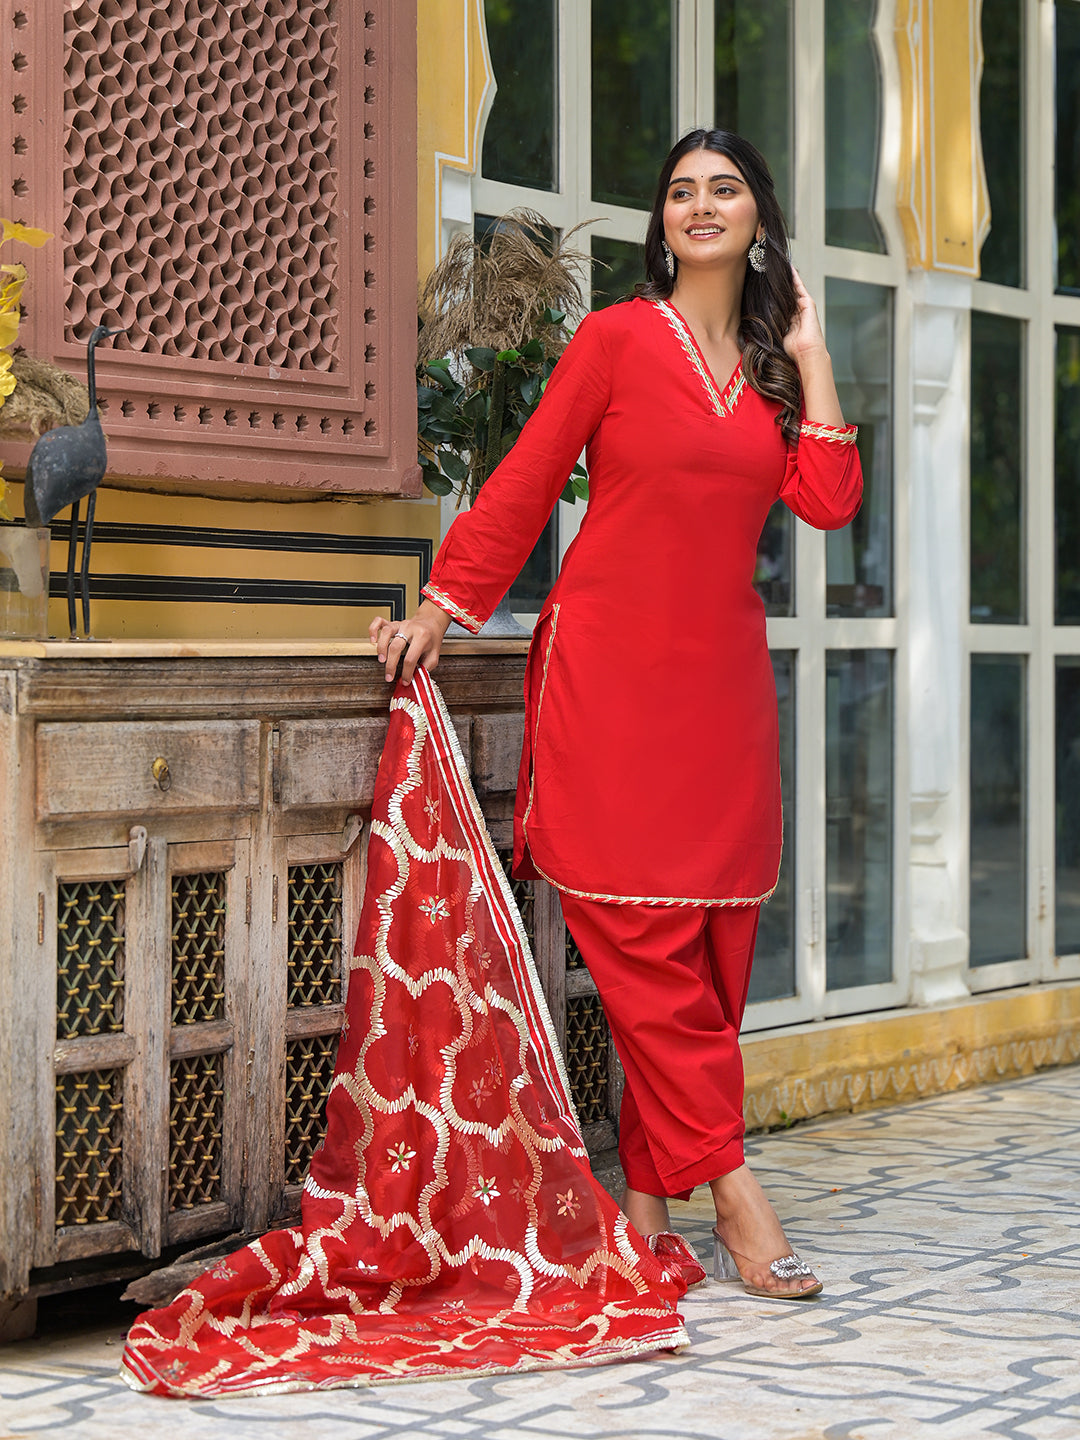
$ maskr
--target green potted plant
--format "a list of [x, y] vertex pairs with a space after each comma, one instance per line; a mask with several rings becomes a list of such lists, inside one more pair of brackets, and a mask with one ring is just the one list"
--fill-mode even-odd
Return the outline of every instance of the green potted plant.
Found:
[[[571, 334], [567, 318], [584, 310], [581, 282], [590, 265], [589, 257], [567, 244], [577, 229], [549, 244], [550, 226], [538, 213], [519, 209], [499, 218], [481, 239], [465, 232], [453, 237], [446, 254], [429, 276], [421, 295], [417, 375], [418, 455], [425, 486], [437, 496], [456, 494], [458, 505], [475, 499], [486, 479], [510, 450], [536, 407]], [[483, 633], [524, 633], [513, 620], [505, 597]], [[587, 474], [579, 462], [567, 478], [563, 500], [587, 499]]]

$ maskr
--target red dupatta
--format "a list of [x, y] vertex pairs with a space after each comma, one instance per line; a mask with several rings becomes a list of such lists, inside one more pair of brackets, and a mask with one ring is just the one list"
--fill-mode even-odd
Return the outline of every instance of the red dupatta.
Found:
[[522, 924], [483, 821], [441, 694], [423, 669], [396, 690], [373, 803], [366, 886], [335, 1073], [326, 1106], [327, 1136], [311, 1161], [298, 1228], [274, 1231], [218, 1263], [167, 1307], [141, 1316], [128, 1335], [121, 1371], [131, 1388], [172, 1396], [214, 1396], [353, 1386], [461, 1373], [481, 1374], [598, 1363], [689, 1343], [675, 1304], [685, 1285], [660, 1264], [592, 1174]]

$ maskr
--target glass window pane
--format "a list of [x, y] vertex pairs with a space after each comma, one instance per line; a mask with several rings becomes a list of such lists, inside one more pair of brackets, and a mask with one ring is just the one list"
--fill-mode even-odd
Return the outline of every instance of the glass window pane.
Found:
[[661, 164], [672, 143], [674, 132], [673, 98], [674, 32], [672, 0], [592, 0], [592, 193], [595, 201], [645, 209], [651, 208]]
[[1057, 955], [1080, 953], [1080, 657], [1060, 657], [1057, 662], [1056, 689], [1056, 904], [1055, 947]]
[[826, 312], [829, 346], [845, 421], [859, 425], [858, 446], [864, 474], [864, 492], [861, 510], [850, 526], [827, 533], [827, 613], [831, 616], [883, 616], [892, 614], [893, 444], [892, 290], [886, 287], [832, 278], [826, 281]]
[[1012, 318], [973, 312], [971, 318], [970, 554], [970, 610], [972, 622], [1020, 622], [1023, 617], [1022, 581], [1023, 565], [1023, 322]]
[[1075, 0], [1060, 0], [1055, 8], [1056, 26], [1056, 129], [1055, 166], [1057, 238], [1057, 285], [1060, 290], [1080, 294], [1080, 4]]
[[1055, 453], [1055, 515], [1057, 570], [1057, 619], [1059, 623], [1080, 624], [1080, 328], [1058, 327], [1056, 338]]
[[791, 229], [794, 233], [792, 164], [793, 146], [791, 19], [791, 0], [714, 0], [715, 34], [715, 125], [744, 135], [762, 151], [773, 174], [777, 195]]
[[518, 613], [533, 613], [538, 614], [554, 583], [558, 567], [558, 504], [555, 509], [538, 541], [509, 592], [511, 610]]
[[769, 512], [758, 546], [754, 585], [765, 606], [766, 614], [770, 616], [784, 616], [793, 614], [793, 557], [794, 515], [779, 501]]
[[970, 808], [970, 964], [974, 966], [1026, 957], [1026, 913], [1024, 662], [1021, 656], [977, 655], [972, 657], [971, 680]]
[[485, 128], [481, 174], [490, 179], [550, 191], [557, 190], [556, 99], [556, 0], [486, 0], [485, 7], [488, 44], [498, 90]]
[[892, 653], [881, 649], [826, 652], [826, 859], [827, 987], [832, 990], [892, 980], [893, 688]]
[[1024, 174], [1022, 161], [1024, 139], [1023, 92], [1023, 6], [1020, 0], [983, 0], [981, 26], [984, 62], [980, 93], [980, 119], [982, 144], [991, 211], [991, 229], [980, 254], [981, 279], [1014, 287], [1022, 284], [1022, 229], [1024, 210]]
[[794, 903], [795, 889], [795, 651], [773, 651], [771, 656], [778, 698], [780, 763], [785, 836], [784, 855], [777, 888], [769, 902], [762, 907], [748, 998], [749, 1003], [795, 995]]
[[634, 286], [645, 279], [644, 245], [593, 235], [591, 247], [594, 264], [592, 275], [592, 309], [598, 310], [632, 294]]
[[877, 6], [876, 0], [825, 0], [825, 108], [826, 244], [885, 254], [887, 246], [875, 210], [881, 118], [881, 80], [878, 51], [872, 33]]

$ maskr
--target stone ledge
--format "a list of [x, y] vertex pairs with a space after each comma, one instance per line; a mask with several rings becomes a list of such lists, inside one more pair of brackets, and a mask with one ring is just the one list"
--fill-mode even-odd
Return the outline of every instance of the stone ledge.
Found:
[[798, 1030], [779, 1030], [745, 1038], [742, 1045], [746, 1077], [744, 1111], [748, 1132], [787, 1127], [794, 1121], [862, 1110], [1031, 1074], [1040, 1069], [1080, 1062], [1080, 982], [993, 994], [930, 1010], [909, 1010], [820, 1023]]

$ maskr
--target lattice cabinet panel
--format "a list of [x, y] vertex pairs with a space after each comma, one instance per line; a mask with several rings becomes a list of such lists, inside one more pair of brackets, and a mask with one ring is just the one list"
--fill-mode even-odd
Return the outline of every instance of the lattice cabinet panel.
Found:
[[123, 1030], [126, 892], [124, 883], [113, 880], [88, 881], [60, 882], [57, 889], [57, 992], [56, 1035], [60, 1040]]
[[286, 1043], [286, 1080], [285, 1181], [286, 1185], [302, 1185], [312, 1155], [322, 1140], [325, 1130], [325, 1105], [335, 1067], [338, 1038], [336, 1034], [292, 1040]]
[[123, 1068], [62, 1074], [56, 1077], [56, 1141], [55, 1226], [82, 1226], [121, 1219], [121, 1162], [123, 1143]]
[[288, 877], [288, 944], [288, 1005], [305, 1007], [341, 1002], [342, 901], [343, 867], [342, 862], [289, 866]]
[[566, 1067], [573, 1097], [582, 1126], [607, 1120], [609, 1112], [609, 1059], [610, 1036], [599, 995], [577, 995], [567, 998], [567, 1017]]
[[185, 1210], [222, 1199], [222, 1150], [224, 1119], [224, 1060], [220, 1053], [179, 1059], [172, 1062], [170, 1070], [169, 1121], [169, 1211]]
[[220, 1019], [224, 1013], [225, 912], [225, 872], [211, 871], [172, 877], [171, 897], [172, 1024], [177, 1025]]

